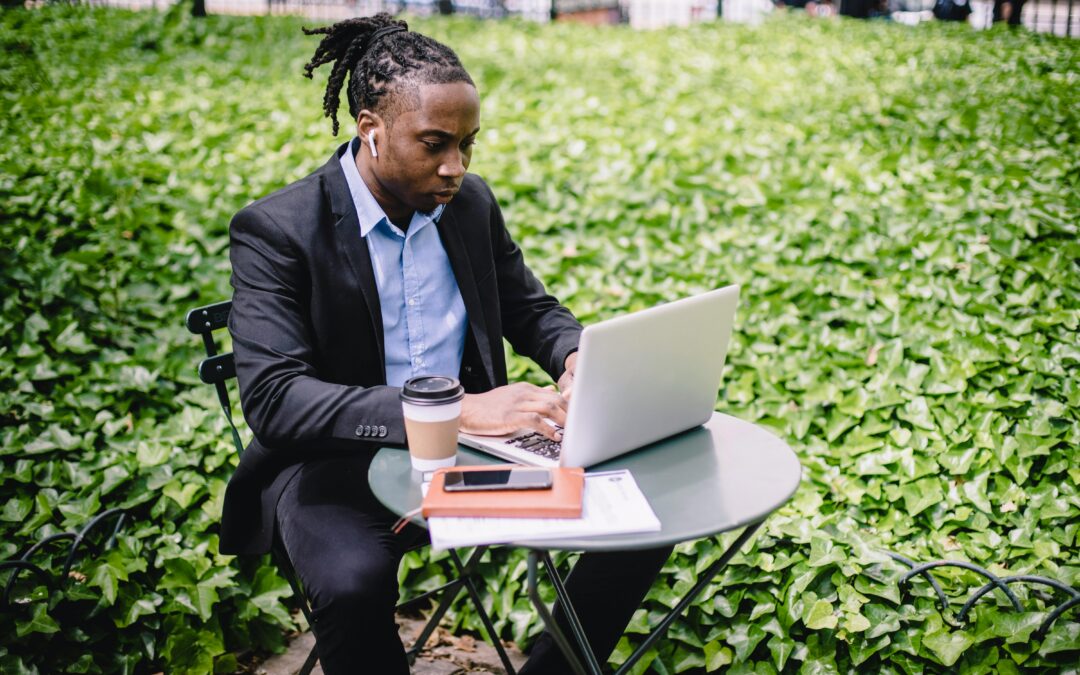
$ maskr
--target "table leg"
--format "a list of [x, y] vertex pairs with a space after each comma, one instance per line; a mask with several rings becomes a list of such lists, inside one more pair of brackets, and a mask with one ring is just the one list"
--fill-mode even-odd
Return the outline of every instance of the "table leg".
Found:
[[[528, 591], [529, 597], [544, 623], [546, 628], [568, 661], [574, 671], [575, 675], [587, 675], [584, 668], [574, 653], [572, 648], [543, 601], [539, 594], [538, 587], [538, 560], [541, 553], [535, 550], [529, 550], [527, 562], [528, 580]], [[573, 612], [572, 607], [563, 607], [568, 614]], [[594, 675], [599, 675], [599, 671], [595, 671]]]
[[547, 551], [542, 551], [541, 556], [548, 571], [549, 577], [555, 589], [559, 602], [568, 609], [566, 616], [572, 632], [586, 658], [586, 665], [590, 671], [601, 674], [602, 671], [587, 636], [584, 631], [576, 612], [572, 610], [572, 606], [569, 595], [553, 561]]
[[407, 652], [411, 664], [413, 659], [420, 652], [441, 620], [461, 591], [464, 585], [463, 579], [468, 578], [487, 547], [482, 546], [475, 548], [463, 568], [460, 563], [460, 558], [455, 555], [454, 560], [458, 574], [458, 579], [453, 582], [444, 590], [438, 606], [411, 648]]
[[623, 675], [628, 672], [637, 661], [643, 656], [646, 651], [662, 637], [670, 626], [705, 588], [718, 573], [752, 536], [764, 521], [763, 520], [746, 526], [738, 538], [725, 551], [703, 574], [697, 583], [668, 614], [646, 639], [628, 658], [616, 672], [616, 675]]
[[[538, 589], [538, 561], [543, 558], [559, 600], [581, 649], [587, 660], [588, 672], [594, 675], [601, 675], [602, 671], [595, 654], [589, 644], [562, 581], [549, 555], [545, 551], [530, 550], [528, 556], [528, 594], [549, 632], [577, 675], [586, 675], [586, 667], [582, 665], [566, 637], [556, 623], [551, 613], [540, 597]], [[617, 671], [615, 675], [625, 675], [656, 642], [662, 638], [670, 626], [694, 600], [752, 536], [765, 520], [747, 525], [739, 536], [701, 576], [695, 585], [665, 617], [638, 648], [632, 653]]]
[[[450, 554], [469, 595], [475, 606], [491, 642], [499, 656], [507, 675], [516, 675], [516, 671], [510, 661], [488, 614], [483, 607], [482, 600], [472, 580], [471, 571], [467, 574], [462, 564], [460, 558], [454, 549], [450, 549]], [[472, 562], [470, 557], [470, 567]]]

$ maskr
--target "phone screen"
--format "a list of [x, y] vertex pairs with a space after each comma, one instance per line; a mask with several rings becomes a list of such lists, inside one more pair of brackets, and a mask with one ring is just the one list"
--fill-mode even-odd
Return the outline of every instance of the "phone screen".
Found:
[[447, 491], [499, 490], [514, 489], [549, 489], [552, 485], [552, 479], [550, 470], [541, 468], [517, 468], [511, 469], [467, 471], [457, 471], [453, 470], [446, 472], [444, 485]]

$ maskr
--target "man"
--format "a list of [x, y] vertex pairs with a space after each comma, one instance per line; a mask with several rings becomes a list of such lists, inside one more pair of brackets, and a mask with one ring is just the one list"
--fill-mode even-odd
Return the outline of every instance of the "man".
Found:
[[[230, 322], [244, 414], [255, 435], [229, 484], [223, 515], [221, 550], [227, 553], [261, 553], [277, 540], [296, 569], [312, 607], [320, 660], [326, 674], [408, 672], [393, 616], [398, 562], [412, 539], [391, 533], [392, 516], [371, 494], [366, 478], [369, 461], [380, 445], [407, 443], [398, 395], [405, 378], [423, 374], [457, 375], [466, 390], [460, 426], [467, 432], [497, 434], [524, 427], [558, 438], [546, 419], [564, 423], [567, 404], [563, 394], [526, 383], [508, 384], [502, 339], [543, 367], [566, 393], [571, 386], [581, 325], [531, 274], [504, 225], [497, 202], [483, 180], [466, 173], [480, 125], [477, 89], [452, 50], [384, 14], [306, 32], [324, 36], [305, 72], [333, 62], [323, 106], [337, 134], [338, 97], [348, 73], [347, 95], [357, 134], [313, 174], [240, 210], [230, 225], [234, 296]], [[567, 585], [594, 649], [608, 655], [671, 549], [581, 556]], [[540, 638], [523, 673], [566, 673], [568, 666], [548, 635]]]

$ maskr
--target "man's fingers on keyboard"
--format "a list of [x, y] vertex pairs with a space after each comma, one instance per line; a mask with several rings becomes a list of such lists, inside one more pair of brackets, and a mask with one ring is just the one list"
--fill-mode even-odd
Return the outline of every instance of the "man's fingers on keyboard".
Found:
[[[549, 419], [560, 426], [564, 426], [566, 421], [567, 407], [566, 400], [557, 394], [553, 397], [547, 397], [530, 401], [522, 408], [533, 413], [537, 413], [540, 417]], [[542, 431], [552, 428], [545, 421], [542, 425], [547, 428]], [[537, 430], [542, 430], [538, 426]]]
[[524, 413], [522, 426], [532, 430], [540, 434], [546, 438], [557, 441], [561, 440], [562, 434], [560, 430], [550, 425], [546, 420], [544, 414], [534, 412]]

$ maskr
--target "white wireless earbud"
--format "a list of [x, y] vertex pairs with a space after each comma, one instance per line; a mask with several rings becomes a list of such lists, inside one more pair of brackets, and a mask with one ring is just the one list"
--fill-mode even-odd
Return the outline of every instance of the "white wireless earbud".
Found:
[[376, 131], [372, 130], [368, 134], [367, 138], [372, 157], [377, 159], [378, 155], [375, 143], [374, 135]]

